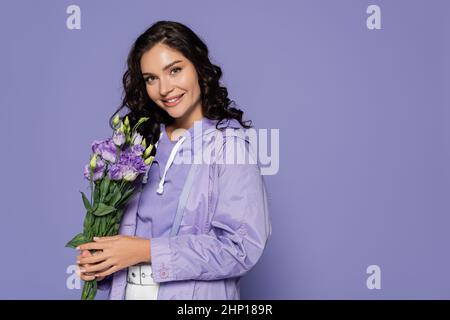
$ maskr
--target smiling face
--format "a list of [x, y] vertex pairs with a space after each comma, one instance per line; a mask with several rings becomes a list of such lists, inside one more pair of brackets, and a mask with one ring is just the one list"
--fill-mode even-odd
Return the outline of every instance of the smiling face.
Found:
[[[175, 119], [179, 126], [185, 126], [189, 127], [194, 121], [202, 118], [201, 97], [200, 87], [198, 81], [198, 76], [194, 65], [179, 52], [163, 44], [159, 43], [143, 54], [140, 62], [141, 70], [146, 86], [146, 90], [150, 98], [161, 108], [166, 111], [169, 115]], [[175, 101], [166, 101], [171, 98], [177, 98], [181, 96], [181, 98]]]

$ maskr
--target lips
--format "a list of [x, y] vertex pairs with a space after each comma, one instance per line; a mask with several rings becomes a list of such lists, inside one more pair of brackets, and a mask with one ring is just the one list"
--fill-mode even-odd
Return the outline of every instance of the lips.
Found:
[[172, 100], [176, 98], [179, 98], [185, 93], [181, 94], [177, 96], [171, 97], [167, 99], [164, 99], [161, 101], [165, 102], [169, 102], [169, 100]]
[[184, 93], [178, 96], [176, 96], [177, 98], [178, 99], [172, 102], [170, 102], [166, 100], [162, 100], [165, 106], [168, 107], [173, 107], [177, 105], [182, 99], [182, 98], [184, 95]]

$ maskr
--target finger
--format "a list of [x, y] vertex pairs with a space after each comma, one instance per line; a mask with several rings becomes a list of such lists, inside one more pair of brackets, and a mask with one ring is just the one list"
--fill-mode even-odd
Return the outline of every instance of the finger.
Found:
[[[104, 252], [102, 251], [104, 250], [98, 250], [92, 253], [88, 250], [84, 250], [81, 252], [83, 253], [78, 256], [77, 255], [77, 260], [81, 259], [79, 258], [89, 257], [97, 255]], [[86, 254], [83, 254], [84, 253]]]
[[86, 269], [87, 266], [90, 266], [90, 264], [82, 264], [78, 266], [80, 267], [79, 268], [81, 276], [94, 276], [96, 272], [87, 272]]
[[101, 271], [104, 269], [110, 268], [112, 265], [112, 263], [108, 260], [105, 261], [101, 263], [90, 265], [85, 265], [84, 267], [84, 271], [87, 272], [96, 272]]
[[94, 276], [92, 276], [82, 275], [80, 278], [85, 281], [91, 281], [97, 278]]
[[121, 235], [115, 235], [117, 236], [113, 236], [99, 237], [94, 237], [93, 240], [97, 242], [99, 242], [113, 240], [117, 239], [121, 237]]
[[85, 271], [87, 266], [90, 266], [90, 264], [82, 264], [84, 265], [80, 265], [81, 273], [82, 275], [89, 276], [94, 276], [95, 274], [95, 272], [87, 272]]
[[95, 276], [98, 277], [103, 277], [103, 278], [119, 270], [117, 266], [112, 266], [112, 267], [106, 270], [95, 273]]
[[79, 268], [78, 270], [77, 268], [76, 273], [82, 280], [86, 281], [90, 281], [95, 279], [96, 277], [93, 275], [86, 275], [86, 274], [81, 272]]
[[[108, 269], [104, 269], [99, 271], [94, 272], [84, 273], [85, 275], [94, 276], [97, 274], [97, 273], [106, 271]], [[100, 280], [99, 281], [103, 279], [105, 277], [95, 277], [97, 278], [101, 278], [96, 280]]]
[[107, 244], [106, 244], [102, 242], [90, 242], [81, 245], [76, 248], [78, 250], [96, 250], [103, 249], [107, 247]]
[[89, 250], [84, 250], [81, 252], [81, 256], [86, 257], [90, 256], [92, 255]]
[[93, 255], [88, 251], [90, 250], [84, 250], [80, 253], [81, 254], [76, 257], [76, 258], [78, 262], [80, 258], [89, 257]]
[[84, 257], [86, 258], [81, 257], [77, 262], [80, 264], [92, 264], [101, 262], [107, 259], [107, 256], [104, 254], [98, 254], [90, 257]]

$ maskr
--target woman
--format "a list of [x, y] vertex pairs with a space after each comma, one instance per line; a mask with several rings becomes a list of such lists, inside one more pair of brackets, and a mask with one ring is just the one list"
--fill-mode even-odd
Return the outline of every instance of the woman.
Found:
[[[121, 106], [111, 118], [126, 105], [130, 109], [128, 115], [132, 126], [142, 115], [150, 118], [141, 128], [142, 135], [157, 147], [153, 148], [154, 161], [142, 183], [142, 189], [127, 205], [118, 236], [101, 238], [80, 246], [81, 254], [77, 258], [80, 277], [86, 282], [97, 278], [99, 290], [109, 290], [109, 299], [240, 299], [240, 278], [256, 264], [262, 254], [271, 232], [266, 190], [257, 162], [236, 164], [236, 156], [252, 156], [252, 145], [242, 132], [252, 126], [242, 121], [242, 111], [230, 106], [227, 89], [218, 84], [223, 72], [209, 61], [207, 47], [191, 29], [177, 22], [159, 21], [138, 37], [128, 56], [128, 68], [123, 77], [125, 94]], [[198, 159], [209, 158], [209, 161], [195, 161], [199, 147], [203, 152]], [[90, 254], [89, 249], [98, 250], [94, 256]], [[237, 152], [231, 151], [237, 145]]]

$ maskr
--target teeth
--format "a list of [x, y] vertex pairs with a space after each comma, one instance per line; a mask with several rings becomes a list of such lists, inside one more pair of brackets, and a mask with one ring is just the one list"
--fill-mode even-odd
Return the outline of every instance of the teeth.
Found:
[[168, 102], [174, 102], [178, 100], [181, 96], [180, 97], [169, 100], [165, 100]]

